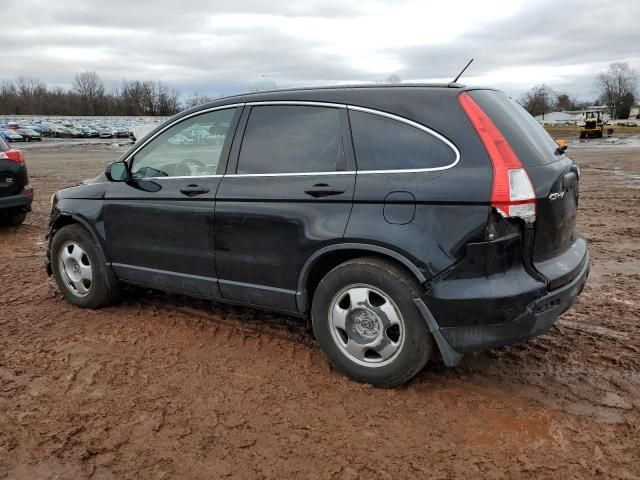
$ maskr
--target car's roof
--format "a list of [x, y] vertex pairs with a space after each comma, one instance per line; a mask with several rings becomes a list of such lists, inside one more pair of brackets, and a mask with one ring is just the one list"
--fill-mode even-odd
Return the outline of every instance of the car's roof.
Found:
[[351, 94], [356, 94], [360, 97], [368, 94], [372, 96], [385, 95], [391, 91], [416, 90], [448, 90], [459, 93], [461, 89], [468, 89], [465, 85], [454, 83], [406, 83], [402, 84], [370, 84], [340, 85], [269, 90], [259, 92], [234, 95], [221, 98], [195, 107], [190, 110], [199, 110], [228, 104], [269, 101], [283, 101], [287, 100], [327, 102], [335, 101], [340, 98], [346, 98]]

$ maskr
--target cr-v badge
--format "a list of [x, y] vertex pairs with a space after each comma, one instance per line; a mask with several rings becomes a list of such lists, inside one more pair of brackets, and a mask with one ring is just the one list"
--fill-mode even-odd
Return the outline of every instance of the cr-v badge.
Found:
[[548, 198], [549, 198], [550, 201], [552, 201], [563, 198], [565, 194], [565, 191], [561, 191], [559, 192], [550, 194]]

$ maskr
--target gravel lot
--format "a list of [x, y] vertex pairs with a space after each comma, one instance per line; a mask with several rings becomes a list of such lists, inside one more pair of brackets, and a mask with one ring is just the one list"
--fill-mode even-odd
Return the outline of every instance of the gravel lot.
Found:
[[569, 147], [582, 172], [579, 230], [589, 239], [592, 262], [591, 277], [577, 305], [562, 316], [555, 327], [531, 342], [467, 357], [459, 368], [446, 369], [439, 360], [432, 361], [416, 379], [402, 389], [382, 390], [354, 383], [334, 372], [299, 320], [139, 289], [129, 293], [122, 304], [99, 311], [79, 310], [65, 302], [43, 269], [42, 258], [50, 195], [57, 189], [96, 174], [123, 150], [108, 143], [87, 145], [44, 144], [25, 150], [36, 194], [34, 210], [23, 227], [0, 230], [0, 478], [88, 478], [382, 478], [640, 478], [640, 156], [640, 147], [591, 143]]

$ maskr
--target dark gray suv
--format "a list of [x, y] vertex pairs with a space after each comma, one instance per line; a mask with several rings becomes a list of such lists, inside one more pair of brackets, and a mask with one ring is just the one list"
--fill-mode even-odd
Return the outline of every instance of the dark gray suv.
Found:
[[297, 315], [308, 320], [323, 351], [339, 369], [354, 379], [389, 388], [407, 381], [423, 367], [437, 347], [447, 365], [455, 365], [464, 353], [525, 340], [548, 328], [575, 301], [586, 281], [589, 267], [586, 242], [574, 232], [579, 190], [579, 169], [531, 116], [500, 91], [449, 85], [338, 87], [267, 92], [226, 98], [180, 113], [139, 141], [101, 176], [57, 193], [53, 199], [47, 268], [70, 303], [95, 309], [114, 301], [122, 282]]
[[23, 154], [20, 150], [12, 149], [0, 135], [0, 224], [19, 225], [26, 219], [26, 215], [31, 209], [33, 197], [33, 189], [29, 183], [27, 169]]

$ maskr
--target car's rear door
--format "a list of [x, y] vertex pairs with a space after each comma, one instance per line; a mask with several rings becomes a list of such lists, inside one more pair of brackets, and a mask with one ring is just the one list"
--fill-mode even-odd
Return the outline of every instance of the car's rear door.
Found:
[[292, 311], [296, 310], [297, 281], [303, 265], [313, 253], [324, 246], [341, 242], [351, 210], [355, 179], [352, 149], [348, 129], [346, 109], [336, 105], [275, 103], [247, 106], [240, 122], [232, 150], [229, 167], [217, 193], [215, 219], [215, 259], [221, 293], [226, 299]]
[[117, 275], [122, 279], [158, 288], [211, 297], [219, 297], [213, 252], [214, 245], [213, 222], [215, 195], [222, 177], [218, 169], [224, 167], [241, 108], [234, 107], [202, 112], [184, 119], [164, 131], [133, 153], [129, 160], [132, 180], [125, 182], [113, 182], [105, 193], [104, 224], [108, 256]]

